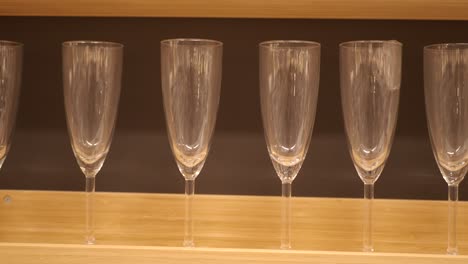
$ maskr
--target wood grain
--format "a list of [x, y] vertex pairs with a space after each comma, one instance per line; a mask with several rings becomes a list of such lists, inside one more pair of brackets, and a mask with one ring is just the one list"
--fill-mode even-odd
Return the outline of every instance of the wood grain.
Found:
[[320, 263], [325, 264], [389, 264], [400, 263], [423, 264], [467, 264], [468, 256], [427, 255], [423, 254], [363, 253], [338, 252], [282, 250], [236, 249], [221, 249], [197, 248], [191, 249], [167, 247], [104, 246], [53, 245], [49, 244], [8, 244], [0, 243], [0, 255], [11, 264], [28, 264], [32, 263], [39, 264], [81, 264], [86, 263], [103, 264], [112, 263], [116, 264], [131, 263], [145, 264], [164, 263], [178, 264], [183, 263], [214, 264], [212, 263], [235, 264], [241, 263], [258, 264], [262, 263], [277, 264], [291, 263], [300, 264]]
[[108, 17], [196, 17], [219, 18], [303, 18], [326, 19], [386, 19], [451, 20], [468, 20], [468, 1], [464, 0], [333, 0], [234, 0], [170, 0], [82, 0], [78, 1], [74, 0], [0, 0], [0, 15], [7, 16], [85, 16]]
[[[96, 238], [99, 245], [159, 246], [177, 247], [182, 245], [184, 216], [184, 200], [182, 195], [118, 193], [98, 193], [96, 200]], [[197, 195], [194, 202], [195, 236], [196, 247], [215, 248], [272, 249], [278, 249], [280, 244], [280, 199], [276, 197]], [[0, 196], [3, 200], [0, 204], [0, 242], [21, 243], [81, 244], [84, 240], [83, 233], [84, 223], [84, 197], [82, 193], [74, 192], [0, 191]], [[439, 201], [391, 200], [376, 200], [375, 207], [374, 229], [375, 248], [377, 252], [404, 253], [444, 254], [446, 245], [447, 213], [446, 203]], [[292, 248], [298, 250], [339, 251], [357, 252], [361, 250], [362, 208], [360, 199], [310, 198], [294, 198], [293, 207]], [[461, 202], [459, 208], [459, 218], [458, 235], [460, 254], [468, 254], [468, 203]]]

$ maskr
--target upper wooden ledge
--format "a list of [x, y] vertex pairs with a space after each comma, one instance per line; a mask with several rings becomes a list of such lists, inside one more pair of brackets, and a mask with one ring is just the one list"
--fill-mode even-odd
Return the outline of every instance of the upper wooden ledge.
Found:
[[323, 19], [398, 19], [421, 20], [468, 20], [468, 0], [462, 0], [234, 0], [103, 0], [0, 0], [0, 16], [64, 16], [119, 17], [192, 17], [215, 18], [300, 18]]

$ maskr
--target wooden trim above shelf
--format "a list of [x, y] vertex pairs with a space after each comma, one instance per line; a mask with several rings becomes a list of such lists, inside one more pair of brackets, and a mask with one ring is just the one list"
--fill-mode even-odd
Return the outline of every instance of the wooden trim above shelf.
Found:
[[181, 17], [204, 18], [296, 18], [319, 19], [378, 19], [419, 20], [468, 20], [468, 0], [462, 0], [78, 0], [0, 0], [0, 16], [62, 16], [79, 17], [83, 16], [96, 17]]

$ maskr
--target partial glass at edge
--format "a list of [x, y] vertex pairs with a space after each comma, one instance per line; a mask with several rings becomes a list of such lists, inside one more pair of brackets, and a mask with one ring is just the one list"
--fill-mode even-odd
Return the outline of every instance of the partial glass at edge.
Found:
[[0, 40], [0, 168], [2, 167], [10, 148], [11, 140], [15, 124], [21, 84], [22, 68], [23, 44], [16, 42]]
[[208, 154], [215, 126], [220, 94], [222, 65], [222, 43], [214, 40], [196, 39], [170, 39], [161, 41], [161, 69], [162, 87], [165, 115], [170, 145], [178, 167], [185, 180], [185, 221], [184, 246], [190, 247], [194, 246], [193, 232], [192, 203], [195, 187], [195, 180], [202, 169]]
[[432, 45], [424, 47], [424, 77], [426, 112], [430, 137], [434, 156], [436, 160], [442, 175], [448, 185], [448, 237], [447, 254], [457, 254], [458, 250], [456, 232], [456, 227], [458, 192], [459, 183], [463, 180], [468, 169], [468, 53], [468, 43], [449, 43]]
[[86, 243], [95, 244], [94, 229], [94, 204], [95, 176], [100, 170], [104, 162], [112, 140], [117, 113], [121, 86], [121, 78], [123, 54], [123, 45], [117, 43], [94, 41], [71, 41], [62, 43], [64, 97], [67, 123], [72, 147], [78, 163], [86, 178], [86, 220], [85, 235]]
[[319, 87], [320, 65], [320, 44], [315, 42], [287, 40], [261, 42], [259, 46], [260, 58], [260, 85], [261, 105], [264, 133], [269, 154], [277, 174], [282, 182], [282, 209], [281, 248], [286, 249], [291, 248], [291, 186], [302, 165], [307, 153], [314, 125]]
[[363, 251], [373, 251], [372, 218], [372, 203], [374, 196], [374, 185], [382, 172], [390, 152], [397, 120], [401, 74], [401, 56], [402, 44], [396, 41], [377, 41], [353, 41], [340, 44], [340, 80], [342, 107], [349, 151], [358, 174], [364, 184], [364, 193], [365, 211], [363, 237]]

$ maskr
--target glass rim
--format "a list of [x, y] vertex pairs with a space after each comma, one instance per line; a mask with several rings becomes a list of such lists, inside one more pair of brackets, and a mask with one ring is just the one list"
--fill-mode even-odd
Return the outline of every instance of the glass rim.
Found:
[[24, 45], [23, 43], [14, 41], [4, 40], [0, 40], [0, 46], [9, 47], [23, 47]]
[[432, 44], [424, 46], [424, 51], [435, 51], [433, 52], [441, 51], [445, 51], [464, 50], [468, 50], [468, 43], [458, 42], [460, 43], [440, 43]]
[[74, 40], [70, 41], [66, 41], [62, 43], [62, 47], [84, 46], [88, 45], [101, 46], [105, 48], [123, 48], [124, 46], [123, 44], [115, 42], [104, 41], [84, 40]]
[[[306, 49], [315, 48], [320, 48], [321, 44], [320, 43], [315, 41], [301, 40], [270, 40], [266, 41], [263, 41], [258, 44], [260, 48], [308, 48]], [[275, 46], [271, 44], [298, 44], [300, 45], [292, 46], [294, 45], [288, 46]]]
[[160, 41], [161, 46], [162, 45], [167, 45], [177, 44], [181, 45], [181, 43], [180, 42], [197, 43], [197, 47], [198, 46], [218, 47], [223, 46], [223, 42], [216, 40], [211, 39], [195, 38], [173, 38], [171, 39], [165, 39]]
[[348, 48], [355, 47], [354, 44], [390, 44], [402, 47], [403, 45], [402, 43], [396, 40], [354, 40], [352, 41], [348, 41], [340, 43], [339, 46], [341, 48]]

